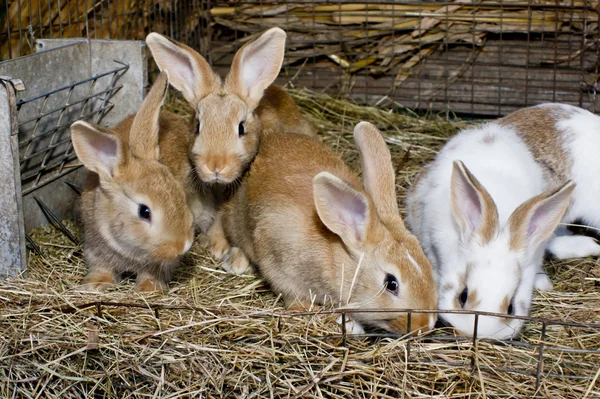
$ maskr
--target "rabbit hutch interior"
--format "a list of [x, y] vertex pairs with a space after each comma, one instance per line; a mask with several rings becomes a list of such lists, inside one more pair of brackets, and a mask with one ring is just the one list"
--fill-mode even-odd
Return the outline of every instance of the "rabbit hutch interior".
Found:
[[[489, 333], [483, 321], [494, 317], [470, 303], [489, 303], [503, 284], [519, 286], [526, 279], [520, 272], [505, 284], [501, 270], [484, 274], [456, 298], [455, 316], [470, 317], [467, 330], [454, 329], [440, 317], [432, 330], [411, 331], [425, 313], [430, 321], [437, 317], [435, 307], [388, 309], [377, 300], [360, 314], [367, 320], [384, 320], [391, 310], [404, 321], [403, 330], [366, 324], [363, 332], [351, 321], [362, 304], [351, 301], [352, 287], [363, 287], [360, 254], [348, 296], [302, 309], [287, 308], [277, 282], [246, 271], [233, 275], [225, 266], [229, 260], [212, 257], [206, 225], [179, 259], [165, 292], [139, 289], [135, 274], [119, 272], [117, 283], [100, 292], [79, 289], [88, 270], [82, 215], [116, 218], [128, 245], [138, 240], [123, 214], [110, 215], [99, 202], [81, 201], [87, 186], [84, 154], [100, 164], [127, 147], [131, 158], [155, 159], [165, 148], [140, 153], [133, 146], [153, 145], [151, 133], [161, 105], [189, 128], [190, 143], [203, 125], [196, 120], [208, 117], [228, 123], [235, 107], [213, 107], [209, 116], [202, 114], [203, 90], [187, 85], [186, 76], [197, 76], [224, 91], [271, 75], [300, 108], [297, 117], [317, 132], [315, 148], [332, 150], [365, 185], [362, 206], [378, 205], [387, 182], [395, 180], [396, 224], [408, 236], [400, 217], [413, 229], [408, 210], [413, 189], [421, 188], [450, 209], [451, 196], [436, 198], [426, 185], [431, 161], [453, 135], [541, 103], [561, 103], [590, 111], [580, 128], [600, 129], [595, 114], [600, 115], [600, 6], [596, 0], [331, 1], [83, 0], [7, 0], [0, 5], [0, 273], [0, 396], [8, 398], [59, 397], [130, 398], [220, 397], [543, 398], [600, 398], [600, 264], [592, 252], [574, 259], [547, 251], [542, 264], [554, 288], [536, 286], [523, 314], [513, 310], [521, 305], [507, 297], [504, 314], [495, 315], [507, 326], [518, 323], [520, 330], [503, 337]], [[547, 229], [549, 238], [565, 211], [571, 192], [598, 184], [597, 174], [587, 182], [575, 181], [527, 203], [535, 209], [509, 221], [542, 220], [537, 227], [525, 226], [524, 235]], [[465, 191], [452, 196], [475, 203], [465, 221], [489, 220], [491, 197], [463, 164], [454, 163], [452, 176]], [[542, 116], [534, 112], [521, 117], [522, 126], [537, 132], [537, 163], [555, 172], [564, 157]], [[196, 180], [201, 171], [187, 151], [185, 159], [198, 190], [233, 195], [255, 173], [250, 159], [248, 174], [216, 187]], [[148, 136], [126, 142], [104, 141], [113, 127], [143, 107], [132, 125]], [[280, 70], [277, 55], [263, 54], [262, 33], [277, 27], [285, 31], [285, 51]], [[580, 220], [562, 221], [559, 229], [582, 236], [595, 249], [598, 228]], [[518, 150], [504, 163], [473, 146], [468, 154], [499, 170], [521, 168]], [[386, 150], [370, 160], [384, 163], [383, 169], [369, 169], [369, 148], [361, 147], [364, 138], [384, 138], [393, 166], [386, 164]], [[312, 184], [325, 190], [347, 183], [333, 176], [319, 174]], [[277, 259], [304, 259], [315, 249], [308, 245]], [[251, 136], [251, 117], [233, 125], [237, 135]], [[75, 140], [76, 131], [95, 135], [86, 151]], [[420, 291], [399, 279], [396, 297]], [[360, 121], [371, 122], [382, 134], [369, 137], [361, 128]], [[498, 252], [495, 264], [509, 268], [509, 249]], [[301, 286], [313, 271], [307, 269], [286, 286]], [[392, 291], [388, 274], [386, 284], [374, 289], [383, 297]], [[150, 187], [167, 201], [174, 192], [160, 187]], [[296, 237], [292, 219], [279, 235]], [[251, 116], [256, 103], [239, 94]], [[168, 78], [171, 84], [163, 104], [161, 89]], [[257, 144], [259, 155], [268, 142], [266, 133]], [[151, 209], [134, 208], [148, 222]], [[503, 236], [498, 227], [499, 205], [492, 235]], [[440, 255], [420, 242], [430, 259]], [[458, 227], [461, 210], [451, 202]], [[102, 145], [112, 144], [114, 153], [103, 153]], [[319, 201], [315, 198], [318, 216], [324, 221]], [[438, 284], [437, 297], [448, 287]], [[223, 86], [209, 70], [223, 77]], [[92, 161], [90, 169], [102, 174]], [[575, 171], [578, 156], [570, 164]]]

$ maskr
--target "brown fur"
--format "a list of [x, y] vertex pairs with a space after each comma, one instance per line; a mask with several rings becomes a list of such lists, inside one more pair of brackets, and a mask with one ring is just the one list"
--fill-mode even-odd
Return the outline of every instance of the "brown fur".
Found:
[[557, 186], [569, 180], [572, 161], [564, 147], [564, 137], [557, 131], [556, 126], [557, 121], [568, 116], [560, 107], [529, 107], [514, 112], [498, 120], [497, 124], [514, 128], [531, 152], [535, 160], [542, 165], [546, 179], [553, 185]]
[[[171, 81], [174, 87], [181, 91], [192, 106], [196, 110], [199, 127], [198, 135], [191, 151], [191, 156], [197, 173], [201, 180], [207, 183], [229, 184], [240, 178], [256, 155], [262, 133], [273, 132], [298, 133], [314, 136], [316, 132], [313, 126], [303, 118], [296, 104], [286, 91], [271, 84], [279, 72], [283, 58], [285, 43], [285, 33], [278, 29], [270, 29], [255, 40], [245, 44], [234, 56], [230, 72], [223, 81], [210, 68], [205, 60], [197, 52], [182, 44], [153, 33], [148, 36], [147, 42], [159, 67], [170, 72], [174, 77]], [[265, 69], [261, 75], [249, 88], [244, 77], [244, 67], [248, 65], [247, 59], [257, 54], [262, 55], [261, 60]], [[193, 79], [189, 82], [189, 76], [176, 73], [181, 69], [181, 64], [188, 69], [191, 64]], [[245, 136], [238, 136], [238, 126], [243, 123]]]
[[[378, 215], [378, 211], [386, 207], [375, 203], [383, 198], [395, 201], [393, 175], [390, 186], [376, 188], [372, 182], [365, 184], [372, 188], [368, 193], [354, 173], [320, 141], [304, 135], [289, 135], [274, 133], [263, 137], [258, 154], [240, 188], [222, 209], [222, 226], [230, 243], [239, 248], [249, 257], [276, 292], [281, 293], [287, 306], [294, 303], [307, 305], [315, 300], [318, 306], [330, 301], [346, 303], [360, 254], [365, 254], [350, 302], [364, 308], [398, 308], [393, 295], [382, 289], [385, 273], [392, 273], [402, 282], [406, 283], [399, 297], [404, 308], [435, 309], [437, 297], [430, 264], [422, 251], [417, 239], [404, 228], [399, 215]], [[315, 205], [314, 177], [322, 172], [328, 172], [339, 179], [340, 183], [367, 199], [369, 210], [366, 237], [345, 238], [336, 234], [325, 225]], [[356, 312], [354, 318], [394, 331], [405, 332], [407, 319], [403, 314], [367, 314]], [[425, 329], [431, 322], [430, 316], [415, 313], [412, 319], [412, 329]], [[378, 168], [380, 174], [391, 172], [389, 152], [381, 159], [373, 160], [383, 166]], [[362, 138], [371, 145], [386, 146], [376, 130], [378, 137]], [[386, 191], [376, 199], [371, 199], [371, 193], [377, 190]], [[406, 253], [411, 255], [420, 268], [410, 264]], [[218, 230], [221, 225], [215, 224], [211, 230]], [[339, 290], [343, 280], [343, 292]]]
[[[144, 291], [152, 287], [164, 291], [180, 256], [193, 239], [195, 217], [200, 221], [213, 211], [209, 196], [204, 203], [193, 183], [193, 177], [188, 155], [191, 138], [190, 126], [175, 116], [161, 109], [168, 83], [164, 73], [159, 78], [144, 101], [137, 115], [129, 116], [113, 129], [103, 129], [78, 122], [72, 126], [72, 138], [75, 149], [79, 157], [89, 170], [88, 179], [82, 198], [82, 214], [85, 233], [84, 256], [90, 270], [84, 282], [87, 288], [100, 289], [97, 283], [106, 281], [106, 275], [112, 275], [114, 284], [118, 275], [126, 271], [137, 272], [138, 290]], [[117, 158], [113, 166], [107, 165], [94, 156], [94, 144], [98, 142], [118, 143]], [[147, 205], [151, 211], [151, 223], [140, 218], [137, 213], [138, 204]]]

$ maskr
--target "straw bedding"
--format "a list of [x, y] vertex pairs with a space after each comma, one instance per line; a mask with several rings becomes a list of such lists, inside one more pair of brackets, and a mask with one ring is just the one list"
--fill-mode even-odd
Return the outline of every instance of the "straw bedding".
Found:
[[[29, 272], [25, 278], [0, 283], [0, 398], [64, 397], [129, 398], [163, 397], [290, 397], [473, 398], [477, 397], [530, 398], [536, 393], [536, 376], [540, 353], [524, 343], [539, 344], [541, 323], [529, 323], [522, 339], [517, 344], [499, 345], [483, 342], [444, 340], [450, 332], [438, 332], [428, 339], [413, 337], [342, 337], [335, 313], [301, 315], [284, 311], [281, 301], [256, 277], [226, 275], [197, 243], [193, 246], [165, 296], [141, 295], [132, 291], [133, 284], [127, 281], [103, 294], [78, 293], [74, 289], [85, 272], [80, 247], [50, 227], [31, 233], [42, 254], [29, 253]], [[406, 112], [364, 107], [308, 91], [293, 91], [294, 97], [320, 129], [321, 137], [357, 171], [357, 155], [352, 142], [352, 129], [358, 120], [371, 120], [385, 133], [398, 173], [398, 195], [403, 205], [406, 188], [420, 167], [465, 122], [429, 115], [419, 116]], [[600, 355], [559, 352], [551, 347], [600, 350], [600, 329], [547, 325], [545, 338], [544, 363], [537, 393], [540, 397], [585, 398], [600, 397]], [[600, 324], [600, 267], [595, 259], [547, 263], [557, 290], [535, 295], [533, 315], [548, 319]], [[168, 107], [186, 116], [188, 112], [183, 103], [173, 98]], [[584, 374], [588, 379], [567, 380], [554, 375]], [[79, 225], [71, 220], [67, 226], [80, 237]], [[519, 369], [523, 373], [507, 373], [506, 368]]]

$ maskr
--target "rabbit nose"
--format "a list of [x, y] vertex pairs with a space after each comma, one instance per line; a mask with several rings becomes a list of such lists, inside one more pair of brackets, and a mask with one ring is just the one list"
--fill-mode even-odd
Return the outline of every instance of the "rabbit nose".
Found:
[[217, 177], [221, 171], [222, 172], [225, 167], [225, 163], [223, 159], [214, 157], [214, 158], [209, 159], [206, 165], [208, 170], [213, 174]]

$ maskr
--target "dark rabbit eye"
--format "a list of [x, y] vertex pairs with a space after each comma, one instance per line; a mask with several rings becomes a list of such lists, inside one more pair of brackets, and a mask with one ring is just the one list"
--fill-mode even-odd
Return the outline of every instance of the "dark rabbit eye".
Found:
[[509, 315], [513, 315], [514, 313], [514, 307], [512, 301], [508, 307], [508, 313]]
[[465, 305], [468, 299], [468, 288], [465, 288], [461, 293], [459, 297], [459, 300], [460, 306], [464, 308]]
[[385, 278], [384, 283], [386, 290], [397, 296], [398, 296], [399, 288], [399, 283], [395, 276], [388, 274], [387, 273]]
[[196, 121], [195, 129], [194, 133], [197, 135], [199, 134], [200, 124], [199, 120]]
[[244, 136], [246, 132], [245, 131], [244, 122], [240, 122], [239, 126], [238, 127], [238, 133], [239, 137], [240, 137]]
[[141, 219], [146, 220], [150, 222], [151, 220], [151, 212], [149, 208], [145, 205], [144, 204], [140, 204], [138, 208], [138, 214]]

